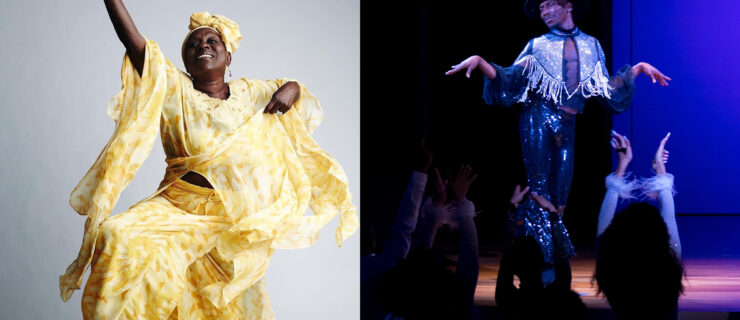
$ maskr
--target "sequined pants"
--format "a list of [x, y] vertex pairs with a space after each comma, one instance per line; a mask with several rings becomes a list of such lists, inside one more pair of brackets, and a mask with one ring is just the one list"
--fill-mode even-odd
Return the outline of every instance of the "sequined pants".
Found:
[[[547, 198], [555, 207], [565, 206], [572, 179], [575, 119], [575, 115], [566, 112], [544, 101], [538, 103], [528, 102], [523, 105], [519, 125], [521, 143], [524, 162], [530, 191]], [[532, 235], [539, 243], [543, 252], [545, 263], [550, 265], [560, 262], [567, 263], [567, 259], [575, 253], [562, 220], [556, 214], [552, 217], [529, 198], [517, 209], [517, 220], [524, 221], [524, 225], [517, 230], [516, 235]]]
[[[109, 218], [101, 225], [101, 232], [92, 263], [91, 274], [83, 292], [82, 303], [83, 319], [274, 319], [264, 280], [260, 280], [223, 308], [216, 307], [200, 292], [210, 284], [229, 281], [233, 273], [233, 265], [222, 258], [214, 248], [219, 235], [231, 226], [231, 221], [215, 191], [178, 180], [157, 196], [139, 203], [122, 213]], [[272, 251], [269, 241], [256, 244], [251, 254], [261, 256], [264, 261], [269, 261]]]

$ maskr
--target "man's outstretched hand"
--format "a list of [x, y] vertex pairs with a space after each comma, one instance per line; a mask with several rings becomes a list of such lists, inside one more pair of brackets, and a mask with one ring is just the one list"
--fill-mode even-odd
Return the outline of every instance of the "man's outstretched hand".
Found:
[[673, 80], [662, 73], [656, 68], [648, 63], [644, 62], [641, 62], [632, 67], [633, 77], [637, 77], [640, 73], [643, 73], [652, 79], [652, 83], [658, 83], [662, 86], [667, 86], [670, 84], [667, 82]]

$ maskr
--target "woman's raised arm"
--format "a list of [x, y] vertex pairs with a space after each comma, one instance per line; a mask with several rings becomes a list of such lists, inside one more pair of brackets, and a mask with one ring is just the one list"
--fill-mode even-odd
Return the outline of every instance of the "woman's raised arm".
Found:
[[138, 31], [133, 21], [121, 0], [105, 0], [105, 5], [116, 32], [119, 39], [126, 48], [128, 56], [139, 74], [142, 75], [144, 63], [146, 43], [145, 39]]

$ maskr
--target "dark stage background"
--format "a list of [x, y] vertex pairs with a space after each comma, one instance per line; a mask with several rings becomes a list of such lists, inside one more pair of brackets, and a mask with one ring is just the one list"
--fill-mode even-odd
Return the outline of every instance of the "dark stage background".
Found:
[[[526, 183], [518, 132], [519, 106], [508, 108], [486, 106], [482, 99], [482, 75], [477, 70], [469, 80], [462, 73], [452, 76], [443, 75], [451, 66], [474, 54], [501, 65], [510, 66], [528, 40], [548, 31], [542, 22], [528, 19], [523, 12], [523, 1], [459, 1], [453, 2], [409, 1], [390, 4], [383, 2], [363, 1], [361, 7], [361, 146], [362, 232], [368, 232], [371, 224], [381, 247], [391, 226], [411, 171], [413, 151], [422, 137], [435, 154], [435, 164], [447, 173], [461, 163], [471, 164], [478, 176], [468, 196], [480, 212], [476, 218], [481, 247], [500, 244], [505, 208], [515, 185]], [[591, 248], [594, 239], [597, 215], [604, 192], [604, 178], [611, 170], [611, 151], [608, 143], [612, 120], [611, 113], [595, 101], [589, 101], [583, 114], [577, 117], [575, 148], [575, 170], [565, 220], [577, 248]], [[607, 54], [607, 64], [611, 67], [612, 1], [592, 1], [588, 13], [576, 24], [585, 32], [598, 38]]]

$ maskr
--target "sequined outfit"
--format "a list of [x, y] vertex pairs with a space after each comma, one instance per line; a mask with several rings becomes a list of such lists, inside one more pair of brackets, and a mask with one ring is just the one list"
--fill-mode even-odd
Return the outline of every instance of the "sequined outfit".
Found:
[[[604, 105], [617, 112], [622, 112], [630, 105], [634, 91], [634, 83], [630, 66], [626, 65], [610, 78], [606, 69], [604, 53], [597, 39], [581, 32], [577, 27], [567, 33], [553, 28], [547, 34], [530, 40], [513, 65], [507, 68], [492, 64], [497, 73], [495, 80], [485, 77], [483, 97], [487, 104], [508, 107], [519, 102], [523, 103], [519, 127], [524, 162], [531, 191], [543, 196], [557, 207], [566, 204], [572, 178], [575, 122], [575, 115], [562, 109], [566, 108], [581, 113], [588, 97], [597, 97]], [[556, 214], [551, 216], [529, 199], [517, 209], [517, 220], [523, 220], [525, 224], [516, 230], [516, 235], [532, 235], [540, 244], [547, 265], [566, 260], [575, 253], [563, 222]]]

